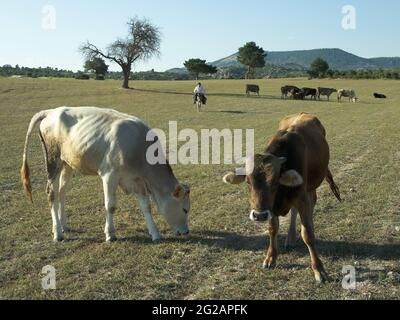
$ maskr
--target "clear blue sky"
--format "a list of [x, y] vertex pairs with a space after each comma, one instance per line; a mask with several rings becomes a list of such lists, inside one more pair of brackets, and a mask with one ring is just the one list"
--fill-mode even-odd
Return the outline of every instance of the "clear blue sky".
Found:
[[[163, 70], [174, 67], [181, 67], [184, 60], [191, 57], [199, 57], [212, 61], [232, 54], [247, 41], [255, 41], [267, 51], [273, 51], [324, 48], [340, 48], [365, 57], [392, 56], [400, 56], [399, 32], [400, 28], [400, 0], [288, 0], [284, 1], [262, 0], [147, 0], [143, 1], [133, 0], [45, 0], [4, 0], [0, 6], [0, 65], [7, 64], [29, 66], [50, 66], [75, 70], [82, 69], [83, 60], [78, 51], [79, 45], [87, 39], [103, 48], [117, 37], [126, 35], [126, 21], [132, 16], [146, 17], [161, 28], [163, 34], [162, 51], [161, 57], [136, 66], [136, 70], [147, 70], [152, 68]], [[342, 30], [342, 9], [343, 5], [352, 5], [356, 8], [357, 18], [357, 30]], [[56, 10], [56, 29], [52, 31], [43, 31], [42, 26], [42, 9], [44, 5], [53, 5]]]

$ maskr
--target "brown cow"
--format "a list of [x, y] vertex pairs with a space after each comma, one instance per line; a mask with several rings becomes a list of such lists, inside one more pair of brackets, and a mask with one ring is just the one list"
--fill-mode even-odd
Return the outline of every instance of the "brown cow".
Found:
[[304, 97], [311, 96], [311, 100], [312, 99], [316, 100], [318, 92], [317, 89], [311, 88], [304, 87], [306, 88], [302, 88], [302, 90], [304, 93]]
[[298, 87], [294, 86], [286, 85], [281, 88], [281, 99], [286, 99], [290, 93], [292, 95], [294, 93], [296, 94], [300, 92], [301, 91]]
[[246, 168], [246, 176], [231, 172], [224, 177], [224, 183], [239, 184], [247, 181], [250, 193], [250, 202], [252, 209], [250, 216], [251, 220], [258, 222], [269, 221], [270, 244], [264, 264], [264, 268], [271, 268], [275, 267], [278, 255], [277, 243], [279, 230], [279, 217], [286, 216], [291, 210], [292, 214], [292, 225], [289, 237], [295, 239], [295, 225], [297, 214], [300, 214], [302, 226], [302, 237], [309, 250], [311, 258], [311, 264], [317, 284], [329, 280], [316, 250], [313, 221], [313, 214], [317, 199], [316, 191], [325, 179], [329, 184], [331, 189], [339, 201], [341, 200], [339, 190], [334, 181], [329, 168], [330, 153], [328, 144], [326, 140], [326, 132], [320, 121], [315, 117], [309, 114], [302, 114], [285, 118], [280, 124], [279, 131], [268, 145], [264, 153], [255, 156], [253, 161], [249, 159]]
[[252, 93], [256, 93], [259, 97], [260, 93], [260, 87], [257, 85], [251, 84], [247, 84], [246, 87], [246, 95], [249, 96], [251, 92]]
[[292, 99], [297, 100], [304, 100], [305, 98], [305, 92], [302, 90], [301, 90], [298, 92], [294, 89], [293, 88], [289, 95]]
[[327, 100], [329, 101], [330, 100], [330, 96], [334, 93], [337, 92], [337, 89], [331, 88], [325, 88], [319, 87], [317, 90], [317, 95], [319, 100], [321, 100], [321, 96], [327, 96]]

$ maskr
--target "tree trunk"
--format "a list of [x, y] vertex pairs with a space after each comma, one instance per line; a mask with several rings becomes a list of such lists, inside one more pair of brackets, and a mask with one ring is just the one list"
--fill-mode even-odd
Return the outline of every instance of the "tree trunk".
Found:
[[251, 66], [248, 66], [248, 68], [245, 78], [246, 76], [246, 80], [249, 79], [250, 79], [251, 70]]
[[129, 89], [129, 83], [131, 71], [131, 67], [124, 67], [123, 70], [123, 76], [124, 78], [122, 88], [127, 89]]

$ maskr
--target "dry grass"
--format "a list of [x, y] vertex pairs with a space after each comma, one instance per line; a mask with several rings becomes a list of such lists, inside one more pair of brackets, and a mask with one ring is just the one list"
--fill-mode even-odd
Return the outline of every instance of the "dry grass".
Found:
[[[261, 85], [263, 97], [244, 98], [244, 81], [207, 81], [206, 85], [210, 93], [207, 111], [198, 115], [191, 103], [192, 82], [136, 82], [131, 84], [140, 90], [121, 90], [118, 82], [83, 82], [75, 80], [27, 79], [0, 79], [0, 125], [2, 129], [0, 163], [0, 299], [375, 299], [400, 299], [399, 277], [400, 271], [400, 197], [400, 154], [398, 149], [400, 105], [399, 81], [331, 81], [281, 80], [254, 81]], [[248, 205], [245, 187], [235, 188], [221, 184], [221, 177], [229, 168], [225, 166], [175, 166], [174, 171], [182, 182], [188, 182], [192, 187], [191, 237], [186, 240], [172, 237], [163, 221], [156, 217], [166, 239], [157, 245], [150, 242], [145, 224], [135, 200], [120, 194], [116, 225], [119, 242], [104, 244], [104, 217], [101, 184], [98, 179], [76, 176], [67, 199], [67, 211], [75, 233], [67, 234], [65, 243], [53, 244], [51, 234], [51, 218], [44, 191], [46, 181], [39, 139], [35, 139], [30, 150], [35, 205], [31, 205], [25, 200], [19, 181], [19, 169], [28, 122], [36, 111], [63, 105], [73, 106], [88, 105], [109, 107], [138, 116], [154, 127], [166, 129], [170, 120], [178, 120], [180, 128], [256, 128], [256, 144], [259, 152], [277, 128], [278, 122], [283, 116], [304, 111], [316, 114], [326, 126], [332, 153], [331, 167], [345, 199], [344, 203], [338, 203], [325, 185], [320, 189], [315, 221], [319, 250], [327, 269], [334, 281], [320, 288], [315, 287], [306, 248], [299, 239], [296, 250], [289, 252], [281, 251], [278, 269], [264, 272], [261, 267], [267, 240], [263, 226], [258, 226], [248, 221]], [[355, 89], [361, 99], [359, 104], [280, 100], [279, 89], [282, 84], [296, 84], [300, 86], [324, 86]], [[47, 293], [41, 289], [41, 267], [51, 264], [57, 269], [57, 290]], [[358, 270], [358, 286], [356, 291], [342, 290], [342, 267], [353, 264]], [[376, 91], [388, 94], [389, 100], [374, 100], [371, 94]], [[286, 230], [285, 223], [282, 229], [281, 248]]]

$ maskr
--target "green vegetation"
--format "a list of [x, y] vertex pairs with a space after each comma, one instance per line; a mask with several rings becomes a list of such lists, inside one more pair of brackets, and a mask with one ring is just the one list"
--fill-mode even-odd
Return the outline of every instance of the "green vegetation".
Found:
[[84, 67], [86, 72], [90, 71], [95, 72], [96, 78], [96, 80], [104, 80], [106, 75], [108, 71], [109, 66], [107, 65], [106, 64], [104, 60], [100, 58], [94, 58], [86, 61]]
[[247, 42], [243, 47], [239, 48], [239, 52], [237, 57], [237, 61], [244, 65], [248, 67], [248, 70], [246, 74], [246, 79], [254, 77], [254, 73], [256, 68], [262, 68], [266, 65], [265, 59], [267, 56], [267, 54], [262, 47], [257, 46], [255, 42]]
[[321, 58], [317, 58], [311, 63], [310, 68], [308, 72], [311, 77], [317, 77], [324, 78], [330, 68], [328, 63], [324, 60]]
[[[400, 250], [400, 219], [399, 184], [400, 154], [396, 146], [399, 136], [398, 126], [400, 99], [398, 81], [382, 80], [365, 81], [316, 79], [312, 81], [304, 79], [254, 80], [261, 87], [262, 97], [245, 98], [245, 81], [204, 81], [210, 95], [205, 113], [197, 114], [192, 103], [193, 82], [134, 81], [135, 90], [120, 90], [118, 81], [97, 82], [62, 79], [20, 79], [0, 78], [0, 125], [2, 129], [0, 164], [0, 299], [304, 299], [400, 299]], [[288, 224], [283, 218], [279, 241], [280, 255], [277, 270], [261, 270], [266, 244], [266, 226], [253, 224], [248, 218], [248, 203], [246, 187], [233, 187], [222, 184], [221, 178], [233, 166], [173, 166], [176, 177], [192, 186], [191, 236], [187, 239], [173, 237], [160, 217], [155, 215], [166, 240], [153, 244], [149, 239], [144, 219], [136, 201], [120, 192], [115, 224], [119, 241], [112, 244], [104, 243], [104, 203], [101, 181], [95, 177], [75, 176], [67, 198], [67, 212], [74, 232], [66, 234], [65, 243], [53, 244], [51, 233], [51, 217], [45, 192], [46, 176], [39, 138], [33, 139], [29, 152], [33, 185], [34, 205], [27, 202], [20, 185], [19, 172], [26, 131], [32, 116], [38, 111], [64, 105], [74, 106], [87, 105], [108, 107], [140, 117], [154, 128], [168, 129], [168, 120], [178, 120], [179, 129], [192, 128], [199, 131], [203, 128], [255, 129], [257, 151], [261, 152], [269, 139], [276, 132], [279, 120], [287, 115], [305, 111], [317, 115], [326, 127], [331, 148], [331, 168], [345, 201], [338, 204], [325, 183], [318, 192], [319, 200], [314, 216], [318, 250], [333, 281], [319, 288], [315, 287], [313, 276], [309, 266], [309, 253], [300, 239], [295, 250], [288, 252], [283, 249], [284, 237]], [[354, 88], [360, 103], [280, 100], [280, 87], [284, 84], [306, 87]], [[46, 264], [56, 267], [57, 290], [44, 292], [41, 288], [41, 270]], [[357, 289], [353, 291], [342, 290], [342, 268], [349, 265], [357, 267]], [[371, 94], [376, 91], [387, 94], [388, 100], [374, 100]]]
[[388, 69], [386, 70], [380, 69], [378, 70], [361, 70], [339, 71], [328, 71], [327, 76], [334, 79], [342, 78], [345, 79], [385, 79], [400, 80], [400, 69]]
[[[83, 71], [76, 72], [51, 68], [29, 68], [16, 66], [16, 67], [6, 65], [0, 68], [0, 76], [6, 77], [17, 76], [36, 78], [42, 77], [55, 78], [81, 78]], [[400, 69], [386, 70], [382, 70], [336, 71], [329, 70], [325, 77], [333, 79], [389, 79], [396, 80], [400, 79]], [[268, 64], [263, 68], [256, 69], [254, 77], [257, 79], [270, 78], [296, 78], [308, 76], [307, 69], [297, 65], [289, 65], [281, 66]], [[153, 70], [149, 71], [131, 73], [130, 79], [134, 80], [195, 80], [197, 77], [186, 72], [157, 72]], [[244, 65], [235, 67], [219, 68], [216, 74], [212, 76], [206, 75], [199, 75], [199, 79], [209, 79], [213, 78], [220, 79], [244, 79], [248, 70]], [[108, 72], [104, 79], [122, 80], [123, 76], [122, 72]], [[89, 74], [89, 78], [94, 76]]]
[[20, 76], [33, 78], [44, 77], [70, 78], [74, 78], [77, 74], [72, 71], [68, 70], [63, 70], [61, 69], [48, 67], [44, 68], [36, 68], [22, 67], [18, 65], [14, 67], [10, 65], [0, 66], [0, 76], [3, 77]]
[[206, 60], [196, 59], [190, 59], [186, 61], [185, 61], [184, 65], [187, 70], [188, 70], [189, 74], [193, 75], [198, 79], [200, 74], [211, 75], [212, 75], [218, 72], [217, 68], [213, 66], [206, 63]]

